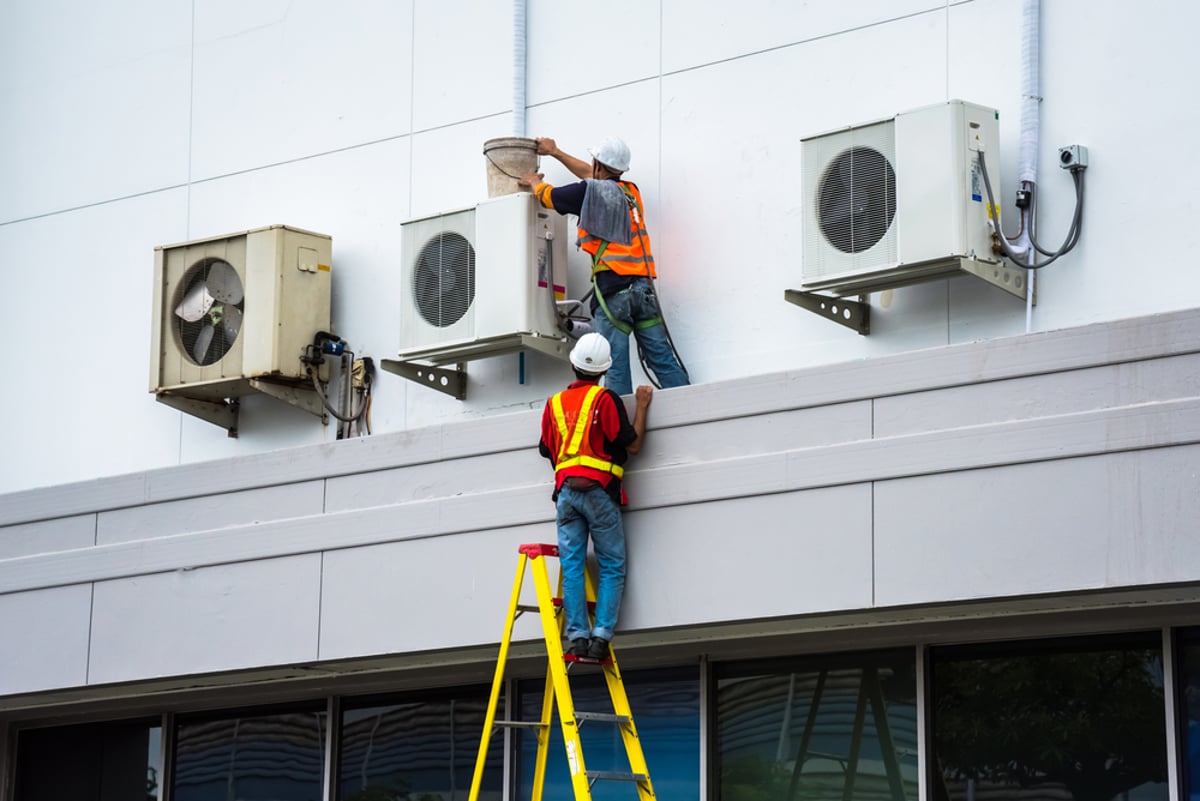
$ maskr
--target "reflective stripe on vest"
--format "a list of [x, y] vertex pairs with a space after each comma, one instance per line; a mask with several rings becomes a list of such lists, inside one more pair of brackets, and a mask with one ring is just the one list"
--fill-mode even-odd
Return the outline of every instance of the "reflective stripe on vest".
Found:
[[562, 396], [571, 390], [558, 393], [551, 398], [551, 406], [560, 439], [555, 468], [556, 472], [570, 467], [581, 466], [612, 474], [619, 478], [623, 476], [623, 470], [621, 466], [589, 454], [581, 454], [596, 398], [605, 390], [598, 385], [591, 385], [586, 391], [578, 412], [573, 430], [569, 428], [562, 402]]
[[639, 189], [632, 182], [618, 181], [629, 202], [632, 239], [629, 245], [610, 242], [590, 234], [582, 227], [578, 227], [578, 242], [580, 247], [592, 257], [593, 272], [607, 269], [621, 275], [656, 276], [654, 259], [643, 219], [643, 206]]

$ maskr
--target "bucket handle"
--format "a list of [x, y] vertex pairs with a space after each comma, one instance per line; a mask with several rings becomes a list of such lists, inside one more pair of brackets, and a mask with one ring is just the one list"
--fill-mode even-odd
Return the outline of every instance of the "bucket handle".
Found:
[[518, 180], [523, 176], [511, 174], [494, 161], [489, 153], [485, 152], [484, 155], [493, 166], [500, 172], [506, 176]]

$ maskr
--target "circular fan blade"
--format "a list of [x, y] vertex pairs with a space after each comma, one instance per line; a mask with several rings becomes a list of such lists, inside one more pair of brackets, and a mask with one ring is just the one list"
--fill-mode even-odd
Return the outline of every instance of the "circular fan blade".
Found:
[[226, 306], [224, 309], [224, 316], [221, 323], [224, 330], [227, 341], [232, 343], [239, 333], [243, 318], [243, 312], [235, 306]]
[[213, 304], [215, 298], [206, 291], [204, 284], [198, 283], [190, 288], [183, 300], [176, 308], [175, 314], [188, 322], [197, 322], [206, 315]]
[[203, 328], [198, 335], [193, 347], [192, 355], [196, 363], [203, 365], [214, 335], [214, 327], [211, 323], [207, 323]]
[[240, 279], [232, 266], [222, 261], [216, 261], [211, 266], [205, 284], [208, 292], [218, 301], [228, 304], [236, 304], [241, 302], [243, 298], [243, 291]]

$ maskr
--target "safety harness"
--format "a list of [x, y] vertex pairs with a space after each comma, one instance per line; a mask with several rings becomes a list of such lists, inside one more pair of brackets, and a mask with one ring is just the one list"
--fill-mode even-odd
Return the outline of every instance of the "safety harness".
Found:
[[[628, 336], [635, 329], [644, 329], [663, 323], [663, 316], [659, 316], [638, 322], [631, 326], [624, 322], [615, 318], [609, 310], [605, 299], [598, 286], [597, 273], [612, 269], [601, 260], [608, 246], [608, 241], [601, 241], [596, 253], [592, 257], [592, 287], [599, 307], [604, 313], [612, 326]], [[641, 210], [633, 193], [623, 184], [617, 183], [625, 194], [628, 205], [636, 217], [641, 214]], [[646, 267], [646, 275], [650, 273], [647, 261], [647, 251], [640, 224], [637, 228], [637, 233], [642, 246], [642, 259]]]

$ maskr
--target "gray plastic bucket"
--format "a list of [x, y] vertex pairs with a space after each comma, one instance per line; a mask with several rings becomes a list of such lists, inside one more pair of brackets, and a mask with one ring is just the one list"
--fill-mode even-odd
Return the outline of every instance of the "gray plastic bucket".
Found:
[[493, 138], [484, 143], [483, 152], [487, 165], [488, 197], [495, 197], [523, 191], [530, 191], [530, 187], [520, 185], [517, 179], [527, 172], [537, 170], [537, 142], [532, 139], [516, 137]]

